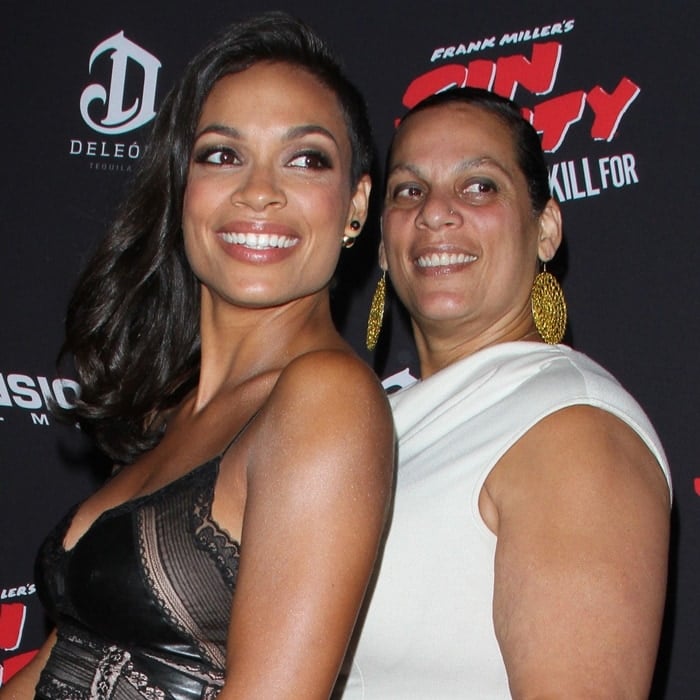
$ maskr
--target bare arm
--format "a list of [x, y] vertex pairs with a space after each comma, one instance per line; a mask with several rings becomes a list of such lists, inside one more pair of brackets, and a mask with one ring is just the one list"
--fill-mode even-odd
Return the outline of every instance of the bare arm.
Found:
[[669, 530], [669, 491], [658, 464], [644, 443], [630, 428], [610, 414], [591, 407], [579, 406], [556, 412], [529, 431], [501, 460], [488, 479], [484, 499], [495, 507], [493, 523], [498, 539], [495, 564], [494, 623], [514, 698], [518, 700], [561, 698], [647, 699], [657, 652], [665, 595]]
[[35, 689], [39, 679], [40, 674], [44, 667], [56, 640], [56, 632], [53, 631], [39, 650], [36, 656], [4, 685], [0, 689], [0, 700], [20, 700], [33, 699], [35, 695]]
[[328, 698], [347, 646], [375, 559], [387, 514], [393, 470], [393, 434], [390, 413], [383, 392], [367, 368], [348, 355], [335, 352], [302, 357], [285, 370], [263, 412], [258, 430], [265, 439], [256, 441], [249, 467], [240, 566], [228, 642], [227, 679], [221, 698], [249, 699]]

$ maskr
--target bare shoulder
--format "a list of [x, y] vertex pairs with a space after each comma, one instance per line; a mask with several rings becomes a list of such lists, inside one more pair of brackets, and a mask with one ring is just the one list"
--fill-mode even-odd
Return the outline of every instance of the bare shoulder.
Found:
[[391, 413], [385, 393], [377, 377], [361, 359], [349, 352], [336, 350], [324, 350], [307, 353], [295, 359], [283, 370], [271, 395], [269, 403], [272, 410], [282, 409], [286, 411], [293, 407], [303, 415], [322, 414], [317, 416], [321, 420], [326, 421], [342, 415], [345, 424], [352, 430], [351, 422], [357, 426], [375, 424], [377, 428], [391, 424]]
[[278, 384], [283, 387], [290, 385], [296, 390], [314, 387], [321, 391], [332, 391], [342, 387], [346, 392], [355, 393], [366, 392], [385, 403], [384, 394], [378, 379], [369, 366], [353, 353], [343, 350], [331, 349], [327, 350], [318, 350], [306, 353], [292, 360], [282, 372]]
[[656, 458], [637, 432], [629, 425], [609, 412], [592, 406], [580, 405], [566, 408], [551, 415], [534, 428], [533, 441], [536, 449], [542, 445], [543, 439], [551, 440], [563, 459], [554, 453], [546, 460], [555, 462], [557, 469], [571, 469], [573, 477], [578, 473], [580, 478], [618, 485], [635, 483], [652, 497], [656, 495], [665, 506], [669, 506], [669, 487], [662, 469]]
[[669, 490], [665, 475], [655, 456], [637, 433], [626, 423], [607, 411], [589, 405], [576, 405], [557, 411], [537, 423], [507, 452], [494, 470], [489, 489], [494, 495], [521, 488], [527, 491], [549, 490], [552, 486], [565, 485], [568, 491], [603, 496], [613, 488], [638, 489], [665, 506], [669, 506]]
[[526, 518], [530, 512], [556, 509], [562, 514], [570, 515], [582, 508], [606, 510], [619, 508], [623, 493], [628, 504], [644, 504], [642, 509], [657, 508], [667, 515], [670, 505], [670, 489], [664, 473], [655, 456], [637, 433], [627, 424], [609, 412], [587, 405], [575, 405], [558, 411], [546, 417], [531, 428], [504, 454], [487, 478], [480, 496], [479, 508], [486, 524], [497, 535], [506, 517], [518, 512]]
[[352, 353], [338, 350], [313, 351], [294, 359], [282, 372], [260, 416], [263, 423], [260, 434], [266, 436], [266, 441], [259, 452], [269, 463], [272, 449], [288, 454], [291, 463], [304, 463], [306, 469], [319, 460], [347, 466], [346, 474], [361, 471], [388, 476], [393, 465], [393, 423], [388, 401], [377, 377], [368, 366]]

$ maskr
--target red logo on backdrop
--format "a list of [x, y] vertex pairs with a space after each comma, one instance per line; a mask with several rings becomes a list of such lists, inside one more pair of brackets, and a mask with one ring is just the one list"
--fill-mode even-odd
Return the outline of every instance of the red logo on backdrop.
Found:
[[[533, 44], [530, 58], [520, 55], [501, 57], [495, 60], [477, 59], [465, 65], [452, 63], [430, 70], [414, 79], [403, 94], [403, 104], [409, 109], [426, 97], [454, 86], [484, 88], [513, 100], [519, 85], [534, 95], [545, 95], [551, 92], [555, 84], [563, 46], [557, 42]], [[542, 146], [546, 152], [555, 152], [561, 146], [570, 127], [581, 119], [587, 107], [595, 116], [589, 133], [593, 139], [611, 141], [623, 115], [640, 92], [639, 86], [624, 76], [610, 93], [598, 84], [587, 91], [578, 90], [548, 99], [529, 109], [523, 109], [524, 115], [542, 136]]]
[[[0, 607], [0, 650], [7, 651], [13, 651], [19, 647], [26, 617], [26, 606], [21, 603], [14, 603], [6, 604], [2, 603]], [[0, 665], [0, 686], [7, 682], [10, 678], [28, 663], [36, 655], [37, 649], [4, 659]]]

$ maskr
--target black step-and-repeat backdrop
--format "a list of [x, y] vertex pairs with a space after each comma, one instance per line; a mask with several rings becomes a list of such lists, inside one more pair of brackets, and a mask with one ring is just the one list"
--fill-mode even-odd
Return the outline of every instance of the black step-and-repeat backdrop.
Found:
[[[606, 366], [636, 395], [655, 423], [669, 454], [675, 486], [673, 541], [668, 606], [653, 697], [683, 700], [700, 697], [700, 666], [695, 638], [700, 604], [700, 451], [699, 368], [700, 231], [697, 224], [700, 96], [699, 11], [694, 3], [652, 1], [583, 3], [504, 0], [500, 3], [390, 1], [333, 3], [299, 0], [275, 3], [171, 0], [48, 3], [4, 1], [0, 29], [0, 88], [2, 92], [0, 227], [0, 684], [25, 664], [42, 641], [47, 627], [33, 584], [33, 556], [43, 536], [69, 506], [92, 490], [107, 472], [74, 428], [57, 424], [46, 407], [50, 400], [69, 406], [77, 388], [68, 371], [55, 369], [66, 300], [79, 268], [100, 235], [141, 154], [155, 110], [188, 58], [220, 27], [238, 17], [271, 8], [290, 10], [317, 28], [343, 56], [349, 73], [366, 93], [380, 154], [385, 150], [397, 117], [421, 98], [453, 84], [483, 86], [514, 98], [527, 108], [549, 154], [552, 187], [563, 208], [566, 244], [556, 260], [571, 311], [568, 341]], [[378, 227], [375, 220], [344, 256], [334, 297], [337, 319], [351, 342], [391, 384], [400, 384], [404, 368], [415, 372], [415, 355], [404, 318], [393, 300], [388, 325], [374, 358], [363, 350], [364, 322], [375, 280]]]

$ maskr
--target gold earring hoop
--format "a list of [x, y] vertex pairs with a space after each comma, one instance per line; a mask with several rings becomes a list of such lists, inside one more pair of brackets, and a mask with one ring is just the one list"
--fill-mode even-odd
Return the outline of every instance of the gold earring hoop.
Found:
[[554, 276], [546, 270], [546, 262], [543, 262], [543, 269], [536, 277], [533, 283], [531, 294], [531, 306], [533, 318], [536, 329], [546, 344], [555, 344], [561, 342], [565, 332], [567, 317], [567, 310], [562, 288]]
[[368, 350], [373, 351], [376, 347], [380, 333], [384, 314], [386, 294], [386, 271], [383, 271], [382, 275], [378, 282], [371, 302], [368, 318], [366, 340], [366, 346]]

